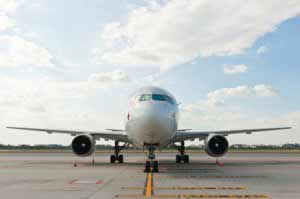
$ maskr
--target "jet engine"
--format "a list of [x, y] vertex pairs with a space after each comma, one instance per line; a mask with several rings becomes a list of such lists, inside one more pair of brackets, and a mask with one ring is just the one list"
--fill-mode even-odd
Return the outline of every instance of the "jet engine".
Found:
[[83, 134], [84, 135], [79, 135], [74, 138], [71, 145], [74, 153], [79, 156], [84, 157], [91, 155], [95, 150], [95, 140], [92, 136]]
[[207, 137], [206, 136], [205, 143], [205, 150], [207, 154], [213, 157], [220, 157], [224, 155], [225, 155], [228, 150], [229, 144], [227, 140], [224, 136], [220, 135], [211, 135]]

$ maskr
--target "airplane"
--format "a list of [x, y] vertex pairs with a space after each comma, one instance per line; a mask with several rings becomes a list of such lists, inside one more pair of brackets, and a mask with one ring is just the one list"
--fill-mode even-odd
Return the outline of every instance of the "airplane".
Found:
[[72, 141], [71, 146], [73, 151], [77, 156], [84, 157], [92, 155], [95, 150], [96, 140], [104, 139], [114, 141], [114, 152], [110, 157], [110, 163], [124, 163], [123, 157], [120, 153], [121, 150], [131, 145], [145, 149], [146, 148], [148, 152], [144, 172], [159, 172], [158, 162], [155, 157], [155, 150], [162, 147], [171, 146], [177, 149], [179, 153], [176, 157], [176, 163], [189, 163], [189, 157], [185, 152], [185, 141], [197, 139], [204, 141], [206, 153], [213, 157], [223, 157], [227, 152], [229, 147], [229, 143], [226, 136], [233, 134], [245, 133], [250, 134], [254, 132], [259, 132], [280, 130], [291, 129], [291, 127], [268, 128], [232, 130], [210, 131], [193, 131], [190, 129], [178, 129], [178, 119], [179, 113], [178, 104], [174, 96], [166, 90], [158, 87], [143, 87], [134, 93], [130, 99], [128, 113], [126, 117], [126, 124], [124, 130], [118, 129], [107, 129], [104, 131], [86, 131], [54, 129], [29, 128], [25, 127], [6, 127], [12, 129], [35, 131], [40, 131], [50, 133], [56, 133], [69, 134], [76, 137]]

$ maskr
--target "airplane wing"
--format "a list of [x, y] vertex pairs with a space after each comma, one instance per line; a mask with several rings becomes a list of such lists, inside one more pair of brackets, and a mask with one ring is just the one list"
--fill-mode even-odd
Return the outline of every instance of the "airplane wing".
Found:
[[227, 136], [231, 134], [238, 134], [243, 133], [250, 134], [256, 132], [273, 131], [278, 130], [282, 130], [291, 129], [291, 127], [282, 127], [280, 128], [269, 128], [251, 129], [232, 130], [216, 131], [197, 132], [195, 131], [177, 131], [172, 141], [173, 142], [178, 142], [186, 140], [190, 140], [198, 138], [201, 139], [205, 139], [205, 137], [211, 134], [215, 134], [220, 135]]
[[[92, 131], [86, 131], [70, 130], [52, 129], [31, 128], [24, 127], [8, 127], [6, 128], [12, 129], [23, 130], [32, 131], [36, 131], [45, 132], [50, 134], [53, 133], [68, 134], [74, 136], [82, 134], [87, 134], [91, 135], [96, 138], [96, 139], [101, 138], [109, 140], [119, 141], [121, 142], [130, 143], [130, 141], [127, 136], [125, 131], [121, 130], [109, 129], [107, 129], [107, 131], [98, 132]], [[117, 131], [118, 133], [111, 133]], [[122, 133], [121, 134], [120, 132], [124, 132]]]

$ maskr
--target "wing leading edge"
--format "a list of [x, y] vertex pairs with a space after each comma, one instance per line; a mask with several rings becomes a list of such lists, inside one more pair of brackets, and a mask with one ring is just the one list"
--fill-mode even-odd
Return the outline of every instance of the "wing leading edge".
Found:
[[198, 138], [203, 139], [207, 136], [211, 134], [223, 135], [226, 136], [232, 134], [238, 134], [243, 133], [250, 134], [256, 132], [273, 131], [280, 130], [284, 130], [291, 129], [291, 127], [282, 127], [278, 128], [269, 128], [251, 129], [232, 130], [216, 131], [197, 132], [195, 131], [177, 131], [176, 134], [173, 139], [172, 142], [177, 142], [191, 139], [195, 139]]
[[[82, 134], [89, 134], [97, 138], [109, 139], [110, 140], [119, 141], [129, 143], [131, 142], [124, 131], [121, 130], [107, 129], [107, 131], [98, 132], [94, 131], [84, 131], [72, 130], [50, 129], [35, 128], [19, 127], [8, 127], [6, 128], [19, 130], [36, 131], [45, 132], [50, 134], [52, 133], [69, 134], [73, 136], [74, 136]], [[177, 131], [174, 137], [171, 142], [177, 142], [186, 140], [199, 138], [202, 139], [211, 134], [215, 134], [222, 135], [226, 136], [232, 134], [238, 134], [243, 133], [250, 134], [256, 132], [273, 131], [280, 130], [284, 130], [291, 129], [291, 127], [282, 127], [278, 128], [271, 128], [249, 129], [235, 130], [213, 131], [202, 131], [204, 132], [181, 130], [183, 131]], [[123, 132], [125, 133], [112, 133], [110, 132]]]
[[115, 132], [115, 130], [108, 129], [107, 131], [95, 132], [97, 131], [90, 131], [72, 130], [53, 129], [31, 128], [23, 127], [22, 127], [7, 127], [8, 129], [25, 130], [30, 131], [34, 131], [45, 132], [50, 134], [53, 133], [68, 134], [74, 136], [82, 134], [87, 134], [91, 135], [96, 138], [101, 138], [106, 139], [123, 142], [130, 143], [130, 141], [127, 136], [126, 134], [125, 131], [118, 130], [118, 132], [123, 132], [125, 133], [112, 133], [112, 131]]

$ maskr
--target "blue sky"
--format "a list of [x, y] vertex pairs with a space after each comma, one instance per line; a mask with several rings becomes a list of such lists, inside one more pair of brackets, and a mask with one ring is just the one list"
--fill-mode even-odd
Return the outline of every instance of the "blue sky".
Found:
[[251, 136], [239, 135], [230, 137], [231, 143], [268, 144], [280, 144], [290, 142], [300, 142], [300, 100], [299, 87], [300, 5], [300, 0], [289, 0], [285, 2], [274, 0], [241, 2], [237, 0], [230, 0], [226, 2], [204, 0], [200, 1], [182, 0], [109, 1], [95, 0], [88, 1], [26, 0], [0, 0], [0, 106], [1, 144], [44, 144], [48, 143], [69, 144], [71, 140], [69, 136], [28, 133], [24, 134], [5, 130], [5, 126], [14, 125], [55, 128], [96, 130], [107, 128], [123, 128], [128, 98], [132, 92], [142, 86], [153, 85], [164, 87], [173, 93], [181, 103], [181, 120], [180, 127], [202, 130], [209, 130], [287, 126], [294, 126], [293, 130], [286, 133], [265, 133]]
[[[203, 97], [203, 94], [221, 87], [234, 87], [241, 84], [253, 85], [260, 84], [270, 84], [281, 92], [287, 103], [285, 109], [286, 110], [300, 109], [299, 99], [300, 95], [295, 92], [291, 92], [291, 90], [296, 91], [299, 87], [299, 78], [300, 70], [299, 66], [300, 22], [299, 18], [295, 18], [288, 20], [279, 25], [276, 31], [267, 34], [255, 42], [252, 48], [248, 49], [244, 54], [233, 56], [215, 57], [211, 57], [203, 59], [197, 59], [194, 64], [184, 64], [184, 66], [176, 68], [167, 75], [169, 81], [182, 82], [178, 84], [179, 88], [194, 100]], [[237, 75], [224, 75], [222, 68], [225, 65], [235, 65], [243, 63], [248, 66], [248, 72]], [[261, 55], [257, 55], [256, 51], [261, 46], [267, 46], [267, 52]], [[186, 90], [186, 87], [190, 87], [191, 85], [196, 86], [190, 90]], [[200, 90], [198, 92], [194, 93], [194, 89]]]

